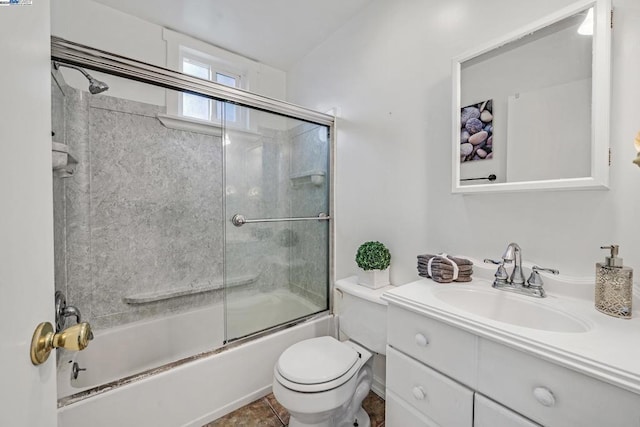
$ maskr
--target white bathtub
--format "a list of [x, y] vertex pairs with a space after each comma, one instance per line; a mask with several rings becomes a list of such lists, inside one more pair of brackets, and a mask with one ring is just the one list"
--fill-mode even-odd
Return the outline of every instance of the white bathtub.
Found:
[[[288, 346], [300, 340], [333, 333], [332, 317], [327, 315], [222, 351], [87, 397], [58, 408], [59, 427], [112, 426], [200, 426], [268, 393], [271, 387], [273, 367], [280, 353]], [[220, 347], [223, 342], [224, 309], [222, 303], [214, 306], [160, 319], [134, 323], [98, 333], [86, 349], [65, 360], [58, 372], [58, 387], [59, 397], [67, 396], [190, 356]], [[304, 308], [306, 301], [284, 290], [272, 295], [258, 293], [251, 302], [258, 302], [261, 294], [265, 298], [261, 307], [268, 312], [283, 313], [289, 307], [293, 312], [291, 317], [308, 313], [311, 306]], [[229, 301], [229, 317], [241, 320], [253, 304], [241, 299]], [[88, 370], [80, 372], [77, 381], [70, 378], [73, 362]], [[236, 325], [242, 330], [253, 328], [248, 322]]]
[[[221, 347], [224, 340], [224, 309], [221, 303], [212, 306], [163, 318], [137, 322], [97, 332], [87, 348], [81, 352], [73, 353], [64, 353], [67, 357], [61, 361], [58, 371], [58, 399], [67, 396], [111, 382], [194, 355]], [[72, 367], [74, 362], [87, 371], [80, 371], [77, 379], [72, 379]]]

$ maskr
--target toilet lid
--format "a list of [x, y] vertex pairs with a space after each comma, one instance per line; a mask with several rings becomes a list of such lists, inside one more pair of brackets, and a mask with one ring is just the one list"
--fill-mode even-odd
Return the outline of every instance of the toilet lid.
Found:
[[301, 384], [316, 384], [328, 382], [340, 377], [349, 371], [358, 362], [359, 352], [331, 337], [319, 337], [302, 341], [293, 345], [283, 352], [278, 361], [277, 366], [278, 372], [289, 381]]

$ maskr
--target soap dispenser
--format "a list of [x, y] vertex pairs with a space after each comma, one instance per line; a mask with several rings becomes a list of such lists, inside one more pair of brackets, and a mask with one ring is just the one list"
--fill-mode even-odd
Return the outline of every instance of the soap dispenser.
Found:
[[618, 257], [619, 245], [612, 245], [608, 246], [602, 246], [601, 249], [610, 249], [611, 255], [606, 257], [604, 263], [596, 262], [595, 305], [596, 309], [608, 315], [616, 317], [630, 319], [632, 314], [632, 305], [633, 271], [631, 268], [623, 266], [623, 262], [622, 258]]

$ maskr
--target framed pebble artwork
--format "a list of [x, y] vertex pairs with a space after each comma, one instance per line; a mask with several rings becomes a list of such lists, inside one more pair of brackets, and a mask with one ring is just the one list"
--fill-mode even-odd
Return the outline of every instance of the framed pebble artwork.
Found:
[[460, 151], [460, 163], [464, 162], [489, 159], [493, 158], [493, 111], [492, 106], [493, 102], [491, 99], [482, 102], [461, 108]]

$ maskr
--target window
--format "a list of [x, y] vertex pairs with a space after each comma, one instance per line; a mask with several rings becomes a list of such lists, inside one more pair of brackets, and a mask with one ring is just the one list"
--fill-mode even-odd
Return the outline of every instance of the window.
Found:
[[[216, 118], [220, 120], [222, 119], [222, 108], [226, 109], [225, 110], [225, 119], [230, 122], [236, 122], [236, 106], [232, 104], [228, 103], [217, 101], [216, 112]], [[217, 72], [215, 81], [222, 84], [233, 87], [238, 87], [238, 78]]]
[[[219, 101], [215, 101], [201, 96], [191, 94], [183, 93], [181, 103], [181, 111], [182, 115], [204, 120], [221, 121], [224, 113], [224, 117], [227, 123], [240, 123], [240, 115], [237, 106], [232, 104]], [[224, 70], [216, 69], [214, 63], [197, 59], [190, 56], [183, 55], [181, 64], [182, 72], [196, 77], [214, 81], [221, 84], [232, 87], [240, 87], [241, 80], [241, 76]]]
[[[179, 71], [190, 75], [247, 91], [254, 90], [259, 86], [259, 71], [265, 71], [269, 88], [275, 87], [284, 94], [284, 73], [278, 70], [272, 69], [249, 59], [168, 29], [163, 28], [162, 32], [167, 48], [166, 65], [168, 69]], [[251, 122], [251, 112], [239, 106], [210, 99], [196, 95], [170, 91], [166, 93], [166, 115], [192, 123], [199, 122], [198, 125], [219, 127], [225, 117], [224, 125], [242, 130], [251, 130], [257, 125]], [[277, 95], [271, 90], [266, 90], [269, 96]]]

